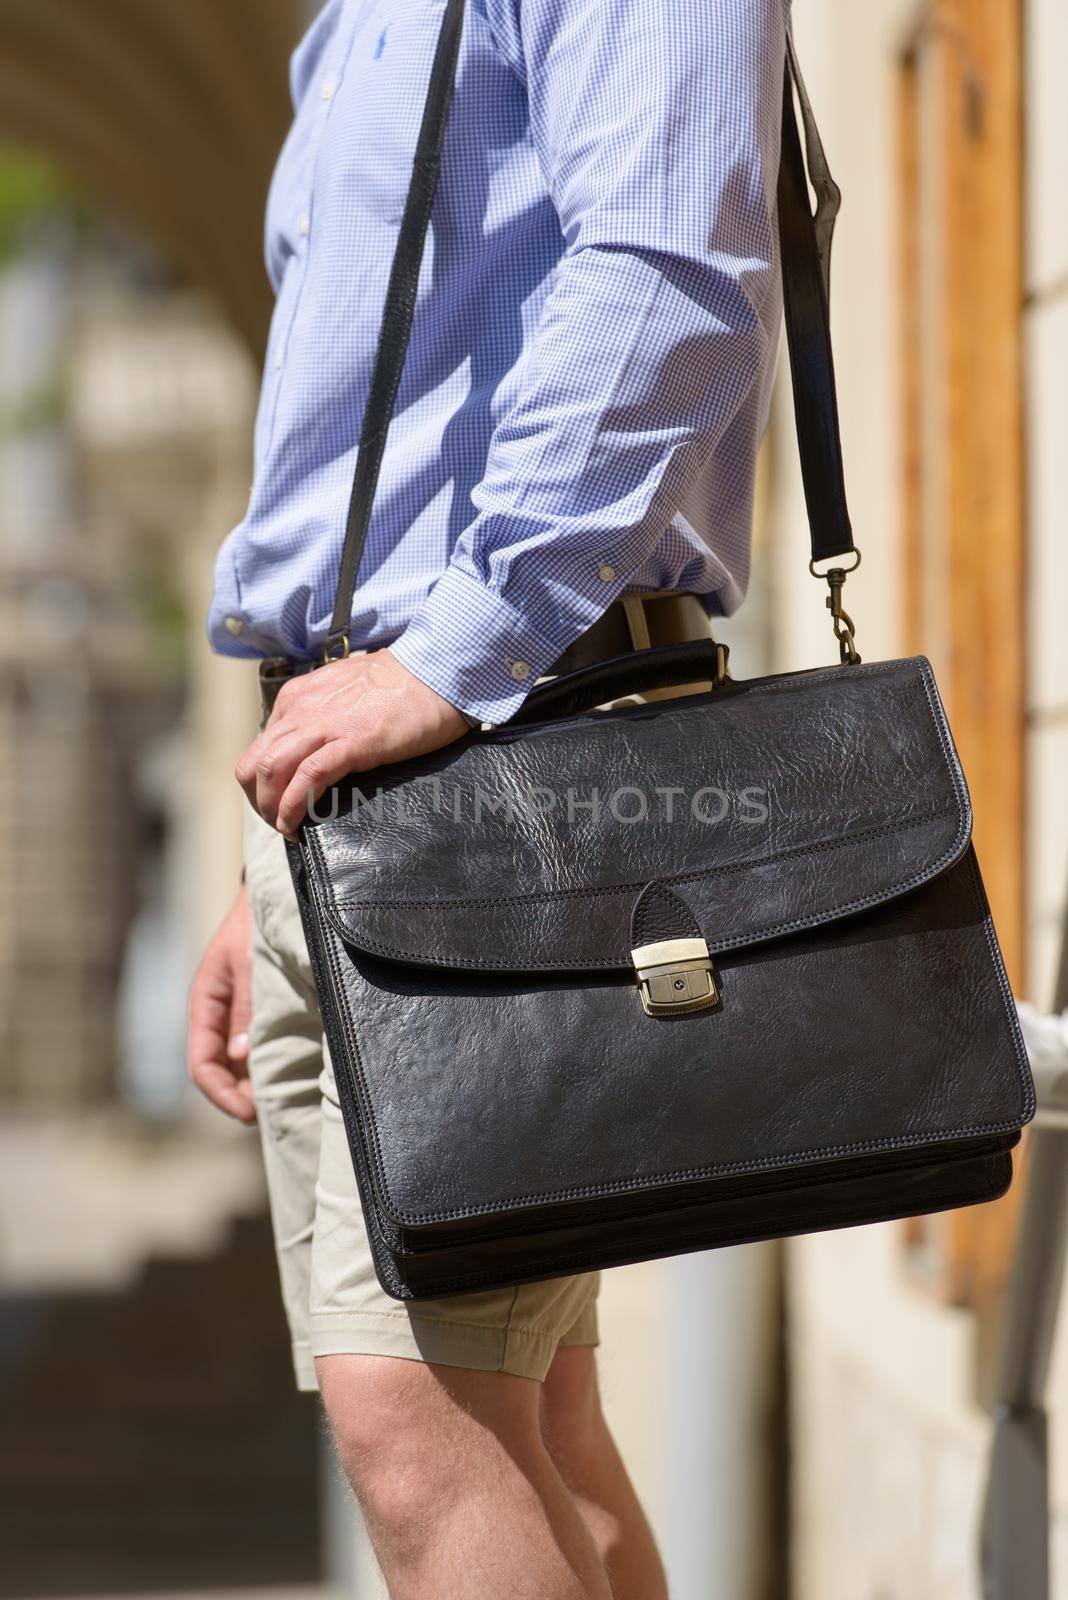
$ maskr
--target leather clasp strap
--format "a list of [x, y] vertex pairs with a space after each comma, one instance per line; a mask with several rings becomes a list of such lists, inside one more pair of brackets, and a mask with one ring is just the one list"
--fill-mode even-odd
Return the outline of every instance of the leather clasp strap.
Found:
[[645, 886], [635, 905], [631, 926], [632, 947], [631, 954], [643, 1008], [652, 1017], [680, 1017], [713, 1008], [720, 1000], [709, 950], [691, 908], [666, 884], [653, 882]]

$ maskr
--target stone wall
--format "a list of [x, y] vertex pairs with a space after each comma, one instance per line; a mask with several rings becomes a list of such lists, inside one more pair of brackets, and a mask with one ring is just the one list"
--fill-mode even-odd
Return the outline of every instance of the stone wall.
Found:
[[[788, 1248], [794, 1600], [978, 1600], [977, 1535], [990, 1425], [979, 1401], [982, 1331], [970, 1313], [943, 1305], [912, 1283], [904, 1271], [900, 1229], [890, 1226], [798, 1240]], [[1062, 619], [1068, 572], [1063, 510], [1064, 441], [1068, 424], [1068, 168], [1068, 13], [1054, 0], [1030, 0], [1026, 17], [1027, 364], [1030, 629], [1028, 745], [1028, 990], [1035, 1003], [1049, 1005], [1068, 879], [1068, 638]], [[813, 0], [798, 17], [799, 41], [845, 202], [835, 269], [835, 334], [854, 519], [868, 547], [873, 515], [895, 562], [896, 474], [893, 305], [893, 59], [911, 10], [890, 0], [848, 9]], [[1068, 1407], [1068, 1339], [1060, 1337], [1051, 1392], [1054, 1485], [1054, 1596], [1068, 1598]], [[853, 609], [867, 632], [874, 612], [892, 649], [897, 609], [895, 593], [868, 588]]]

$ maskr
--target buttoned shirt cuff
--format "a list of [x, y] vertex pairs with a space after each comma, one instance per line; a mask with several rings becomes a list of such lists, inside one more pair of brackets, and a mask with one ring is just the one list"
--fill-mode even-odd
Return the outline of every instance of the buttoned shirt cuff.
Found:
[[571, 640], [551, 641], [535, 631], [511, 605], [457, 566], [447, 568], [404, 631], [390, 647], [391, 653], [411, 672], [469, 718], [497, 725], [513, 715], [538, 680]]

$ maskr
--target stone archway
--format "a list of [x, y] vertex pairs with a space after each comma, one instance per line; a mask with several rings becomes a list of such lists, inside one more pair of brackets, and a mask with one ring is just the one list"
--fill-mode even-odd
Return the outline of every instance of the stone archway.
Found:
[[[233, 757], [256, 724], [253, 675], [208, 656], [201, 622], [214, 549], [245, 503], [255, 372], [271, 309], [262, 251], [264, 195], [290, 116], [286, 64], [311, 0], [0, 0], [0, 139], [44, 152], [76, 177], [96, 205], [118, 211], [205, 295], [165, 291], [81, 300], [70, 237], [42, 230], [0, 265], [0, 666], [0, 878], [0, 1101], [7, 1112], [0, 1140], [0, 1316], [17, 1331], [0, 1358], [3, 1394], [66, 1396], [47, 1416], [37, 1404], [0, 1406], [0, 1488], [17, 1487], [0, 1595], [237, 1583], [312, 1584], [320, 1573], [315, 1417], [291, 1393], [268, 1231], [261, 1218], [255, 1146], [226, 1139], [189, 1108], [156, 1125], [132, 1119], [129, 1090], [120, 1090], [119, 950], [152, 944], [153, 927], [128, 938], [141, 905], [167, 910], [169, 971], [150, 965], [134, 977], [159, 1035], [168, 1032], [168, 985], [238, 882], [242, 799], [231, 776]], [[181, 661], [149, 648], [153, 626], [113, 577], [156, 547], [168, 558], [166, 599], [191, 641]], [[142, 876], [144, 807], [133, 781], [151, 767], [130, 758], [160, 733], [156, 748], [175, 757], [151, 803], [172, 844], [151, 858], [162, 889]], [[79, 1372], [66, 1359], [76, 1344], [89, 1357]], [[216, 1350], [242, 1354], [209, 1373]], [[33, 1198], [38, 1183], [61, 1226]], [[47, 396], [47, 405], [20, 407], [23, 396]], [[238, 1500], [219, 1510], [238, 1476]], [[243, 1446], [228, 1468], [228, 1440]]]
[[67, 166], [101, 199], [127, 213], [201, 286], [217, 294], [233, 324], [257, 356], [261, 352], [270, 310], [270, 293], [262, 262], [263, 210], [270, 172], [290, 119], [287, 60], [309, 10], [302, 0], [71, 0], [0, 0], [0, 136], [34, 144]]
[[[252, 714], [250, 678], [206, 653], [202, 620], [215, 549], [246, 503], [254, 377], [269, 322], [271, 294], [263, 263], [263, 209], [271, 171], [290, 120], [287, 62], [314, 0], [0, 0], [0, 139], [44, 153], [73, 175], [93, 206], [118, 212], [202, 293], [162, 301], [125, 299], [72, 316], [71, 250], [46, 228], [3, 268], [0, 299], [0, 496], [0, 610], [6, 619], [0, 728], [19, 774], [53, 771], [58, 759], [89, 766], [96, 725], [124, 726], [137, 693], [152, 694], [152, 633], [144, 606], [126, 631], [110, 629], [105, 617], [139, 562], [188, 626], [188, 652], [169, 685], [193, 772], [189, 818], [167, 817], [169, 833], [195, 868], [179, 916], [191, 942], [217, 919], [221, 887], [236, 878], [241, 801], [229, 773]], [[106, 1103], [119, 1078], [114, 964], [125, 944], [134, 888], [107, 867], [117, 803], [129, 786], [112, 772], [114, 751], [100, 805], [109, 827], [56, 820], [57, 846], [35, 855], [18, 820], [16, 791], [0, 796], [0, 865], [10, 881], [0, 916], [0, 986], [5, 1002], [0, 1096], [28, 1107], [50, 1102]], [[81, 884], [83, 895], [55, 925], [23, 912], [43, 892], [42, 876]], [[71, 936], [64, 966], [57, 954], [61, 923], [79, 926], [92, 913], [100, 926]], [[58, 628], [67, 647], [44, 657], [33, 642], [43, 626]], [[36, 808], [33, 837], [50, 834], [44, 809]], [[62, 426], [48, 425], [48, 406], [63, 409]], [[46, 1001], [30, 980], [46, 972]]]

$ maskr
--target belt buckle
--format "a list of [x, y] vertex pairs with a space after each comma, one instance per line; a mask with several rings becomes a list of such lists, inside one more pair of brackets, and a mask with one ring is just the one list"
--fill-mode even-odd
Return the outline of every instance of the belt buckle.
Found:
[[258, 665], [258, 677], [260, 690], [261, 712], [261, 728], [265, 725], [281, 687], [295, 675], [296, 663], [286, 656], [274, 656], [261, 659]]

